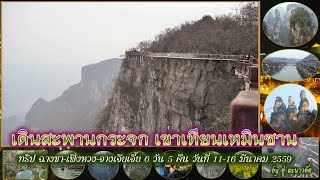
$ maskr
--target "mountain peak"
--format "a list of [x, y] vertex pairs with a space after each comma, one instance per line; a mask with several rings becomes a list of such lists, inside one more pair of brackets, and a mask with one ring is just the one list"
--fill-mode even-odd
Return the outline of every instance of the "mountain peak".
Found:
[[36, 100], [34, 104], [38, 104], [36, 105], [40, 104], [44, 104], [49, 102], [45, 100], [46, 99], [40, 98]]
[[90, 124], [94, 124], [94, 119], [105, 103], [105, 99], [108, 98], [108, 93], [111, 89], [113, 83], [112, 79], [117, 74], [120, 69], [121, 64], [121, 60], [117, 59], [111, 59], [82, 67], [82, 77], [81, 82], [71, 86], [55, 99], [49, 102], [42, 98], [39, 98], [31, 107], [26, 116], [26, 126], [31, 130], [42, 130], [49, 131], [47, 130], [60, 131], [66, 130], [79, 131], [84, 131], [93, 130], [93, 126], [90, 130]]

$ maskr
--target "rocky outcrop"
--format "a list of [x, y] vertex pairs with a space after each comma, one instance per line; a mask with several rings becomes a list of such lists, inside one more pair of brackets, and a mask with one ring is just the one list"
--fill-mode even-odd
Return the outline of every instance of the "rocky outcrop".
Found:
[[285, 16], [284, 22], [286, 22], [286, 26], [289, 30], [290, 28], [290, 22], [289, 20], [294, 10], [295, 9], [299, 6], [296, 4], [289, 4], [287, 7], [286, 12], [287, 10], [287, 12]]
[[[316, 32], [318, 26], [318, 22], [314, 13], [311, 9], [304, 5], [296, 3], [289, 3], [285, 8], [278, 6], [267, 12], [264, 19], [263, 24], [264, 29], [266, 33], [270, 40], [282, 46], [290, 47], [295, 46], [299, 46], [307, 42], [312, 39]], [[274, 16], [272, 13], [273, 9], [274, 9]]]
[[41, 98], [38, 99], [26, 115], [26, 125], [30, 130], [45, 131], [93, 131], [95, 126], [96, 115], [101, 111], [101, 109], [105, 104], [107, 100], [109, 92], [113, 84], [113, 80], [119, 71], [121, 63], [121, 59], [111, 59], [98, 63], [82, 67], [81, 73], [81, 81], [67, 89], [61, 96], [49, 102]]
[[278, 9], [276, 9], [275, 12], [275, 22], [273, 26], [273, 35], [272, 39], [275, 41], [280, 41], [280, 37], [281, 25], [281, 17], [280, 13]]
[[306, 43], [307, 42], [312, 39], [315, 34], [313, 30], [315, 25], [312, 21], [312, 16], [305, 8], [299, 7], [295, 9], [292, 12], [291, 16], [289, 18], [290, 24], [290, 30], [289, 35], [291, 43], [295, 46], [301, 45]]
[[192, 127], [199, 127], [203, 131], [228, 131], [230, 122], [230, 103], [244, 86], [244, 80], [235, 76], [235, 71], [231, 62], [225, 61], [213, 61], [180, 59], [158, 58], [145, 57], [140, 59], [130, 59], [126, 58], [123, 63], [111, 97], [108, 104], [103, 111], [102, 115], [97, 128], [105, 132], [145, 132], [149, 134], [156, 132], [179, 132], [186, 131]]

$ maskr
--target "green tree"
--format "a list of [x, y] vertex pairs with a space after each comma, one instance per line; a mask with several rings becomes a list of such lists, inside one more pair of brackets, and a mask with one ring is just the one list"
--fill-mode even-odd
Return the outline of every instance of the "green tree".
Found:
[[[314, 26], [312, 22], [311, 16], [309, 12], [303, 8], [300, 7], [295, 9], [290, 17], [290, 27], [291, 29], [290, 34], [289, 36], [292, 44], [297, 45], [304, 43], [306, 40], [312, 38], [313, 34], [313, 30], [312, 32]], [[296, 37], [296, 34], [298, 34], [303, 37]]]

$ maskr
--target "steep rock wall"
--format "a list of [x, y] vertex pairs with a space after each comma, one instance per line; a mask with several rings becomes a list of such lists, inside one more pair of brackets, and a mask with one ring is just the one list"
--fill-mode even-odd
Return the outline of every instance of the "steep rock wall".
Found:
[[216, 61], [194, 60], [144, 57], [143, 59], [124, 59], [123, 63], [111, 97], [103, 112], [97, 128], [106, 132], [145, 132], [149, 134], [156, 132], [177, 132], [186, 131], [192, 127], [199, 127], [203, 131], [224, 131], [228, 130], [230, 122], [229, 111], [230, 113], [230, 103], [238, 93], [244, 87], [244, 80], [236, 76], [232, 63], [225, 61]]

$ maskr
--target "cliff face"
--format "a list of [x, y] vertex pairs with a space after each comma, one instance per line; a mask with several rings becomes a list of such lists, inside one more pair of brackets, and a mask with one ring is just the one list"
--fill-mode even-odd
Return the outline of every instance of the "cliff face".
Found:
[[289, 26], [290, 30], [289, 34], [291, 43], [296, 46], [302, 45], [306, 43], [312, 39], [315, 35], [316, 34], [316, 30], [318, 27], [318, 21], [314, 12], [309, 8], [304, 5], [296, 5], [298, 6], [294, 6], [291, 8], [291, 12], [288, 21], [289, 19]]
[[119, 71], [121, 63], [121, 60], [117, 59], [111, 59], [98, 63], [82, 67], [81, 73], [81, 81], [67, 89], [61, 96], [49, 102], [41, 98], [38, 99], [26, 115], [26, 125], [30, 130], [46, 131], [50, 130], [57, 131], [90, 131], [94, 130], [95, 124], [95, 120], [97, 115], [105, 104], [112, 84], [113, 79]]
[[228, 130], [230, 118], [229, 115], [231, 101], [238, 94], [239, 90], [243, 88], [244, 80], [235, 76], [235, 71], [230, 62], [222, 61], [213, 61], [174, 59], [169, 59], [149, 58], [150, 57], [139, 60], [129, 59], [124, 60], [111, 97], [107, 105], [103, 111], [102, 116], [97, 127], [102, 131], [111, 132], [144, 132], [150, 134], [157, 132], [177, 132], [186, 131], [190, 128], [195, 126], [201, 128], [201, 131], [223, 131]]

